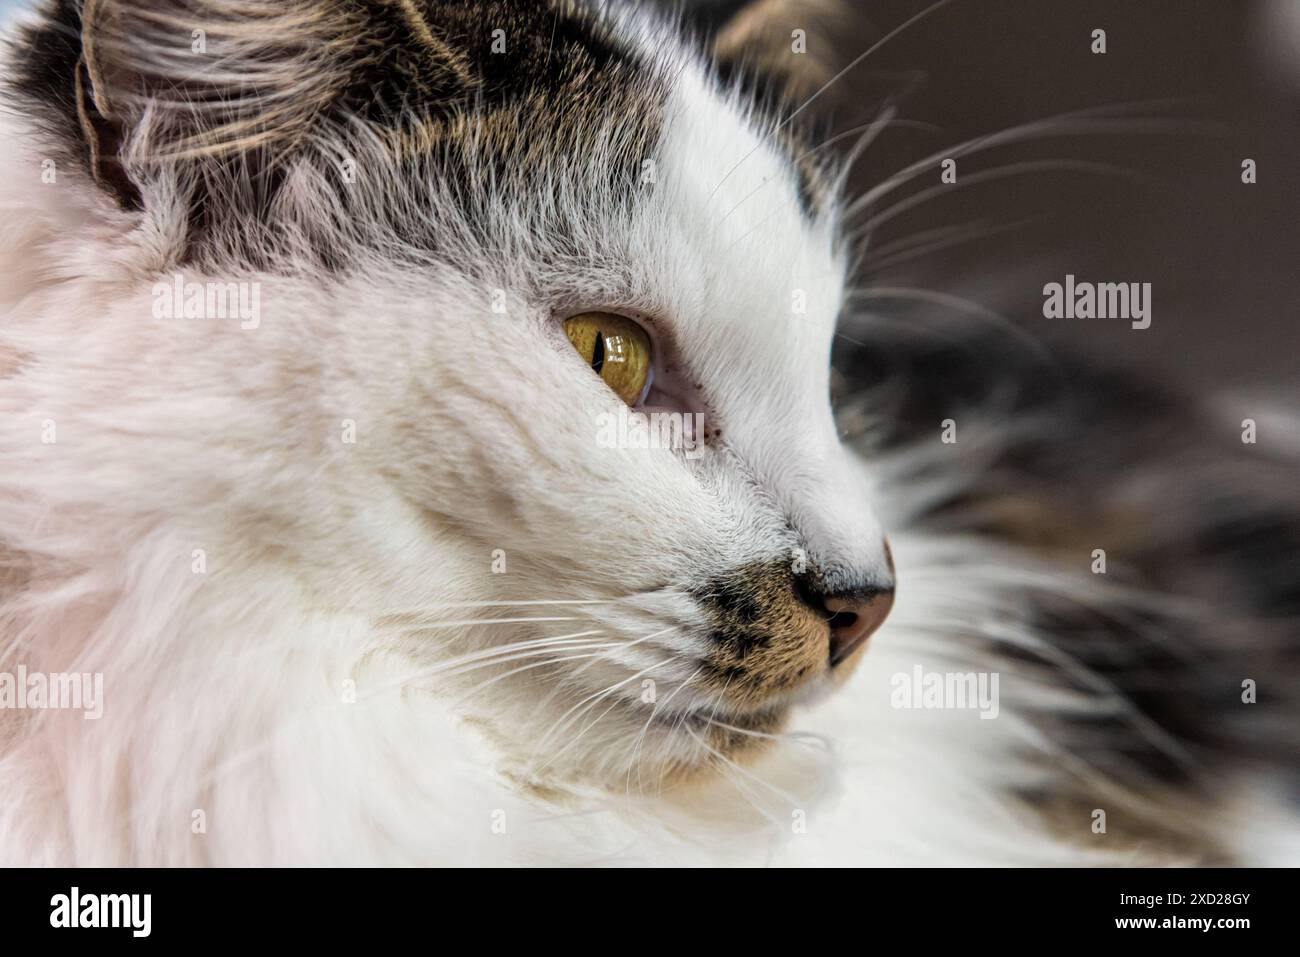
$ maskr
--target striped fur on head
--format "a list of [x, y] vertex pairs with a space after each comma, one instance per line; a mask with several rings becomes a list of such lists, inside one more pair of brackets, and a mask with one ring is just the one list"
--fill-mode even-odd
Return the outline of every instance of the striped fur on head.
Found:
[[[186, 258], [221, 256], [274, 269], [283, 256], [286, 230], [323, 216], [307, 248], [317, 249], [346, 230], [342, 222], [377, 219], [371, 194], [347, 188], [352, 178], [400, 175], [412, 184], [436, 170], [441, 191], [424, 205], [459, 199], [472, 219], [492, 189], [543, 189], [545, 175], [559, 167], [601, 165], [593, 174], [631, 191], [657, 140], [668, 85], [656, 62], [583, 4], [440, 0], [167, 0], [161, 3], [130, 0], [54, 0], [52, 15], [27, 31], [9, 84], [13, 95], [42, 117], [56, 144], [127, 208], [139, 209], [148, 193], [163, 193], [189, 210]], [[383, 243], [394, 229], [418, 243], [437, 243], [391, 208], [366, 241]], [[307, 180], [317, 193], [307, 210], [294, 185]]]

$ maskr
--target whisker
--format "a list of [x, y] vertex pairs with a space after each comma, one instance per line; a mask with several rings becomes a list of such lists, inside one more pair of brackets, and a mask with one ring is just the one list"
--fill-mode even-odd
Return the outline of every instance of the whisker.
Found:
[[[681, 714], [669, 729], [666, 739], [669, 743], [677, 733], [685, 724], [690, 714], [689, 711], [684, 710]], [[658, 788], [657, 793], [662, 794], [663, 776], [661, 775]], [[730, 678], [727, 683], [729, 686]], [[701, 667], [700, 671], [704, 670]]]
[[[597, 703], [635, 679], [643, 676], [666, 662], [657, 662], [610, 686], [583, 699], [564, 713], [539, 741], [538, 748], [542, 749], [547, 745], [554, 734], [571, 724], [575, 719], [569, 717], [589, 702], [589, 706], [583, 709], [582, 715]], [[538, 771], [544, 770], [556, 756], [552, 756]]]
[[502, 659], [507, 655], [526, 650], [546, 650], [573, 643], [580, 638], [601, 634], [598, 628], [573, 634], [528, 640], [480, 650], [435, 663], [430, 667], [379, 686], [366, 694], [368, 696], [403, 687], [413, 681], [425, 680], [448, 672], [463, 673], [457, 670], [467, 664], [480, 662], [490, 664]]
[[[727, 690], [732, 680], [732, 676], [728, 676], [720, 692], [718, 692], [710, 718], [714, 715], [724, 699]], [[688, 712], [683, 712], [683, 714], [673, 725], [670, 729], [668, 737], [670, 738], [675, 735], [679, 727], [685, 722]], [[659, 792], [662, 792], [662, 777], [660, 778]], [[702, 666], [695, 674], [697, 675], [704, 670]]]
[[930, 14], [949, 4], [953, 0], [937, 0], [939, 1], [922, 10], [892, 30], [849, 63], [809, 97], [796, 109], [785, 118], [778, 127], [783, 126], [798, 115], [827, 90], [841, 79], [872, 54], [876, 52], [890, 41]]
[[[471, 663], [446, 672], [437, 672], [441, 675], [457, 677], [483, 668], [525, 659], [557, 651], [563, 652], [595, 649], [597, 651], [602, 651], [618, 646], [618, 642], [583, 642], [575, 641], [530, 650]], [[421, 680], [418, 676], [409, 680]]]
[[[724, 755], [715, 749], [687, 726], [686, 731], [702, 747], [737, 772], [774, 795], [786, 803], [788, 807], [797, 808], [802, 803], [792, 795], [770, 782], [765, 780]], [[762, 808], [755, 807], [763, 814]]]
[[[619, 648], [633, 648], [645, 642], [674, 630], [672, 627], [648, 634], [629, 642], [618, 644]], [[563, 688], [563, 683], [551, 691], [538, 707], [539, 712], [545, 708]], [[593, 661], [577, 669], [565, 679], [571, 683], [598, 661]]]
[[[650, 726], [659, 710], [661, 703], [657, 701], [652, 706], [651, 713], [642, 728], [629, 760], [628, 774], [625, 784], [625, 792], [630, 795], [630, 781], [633, 768], [637, 767], [639, 792], [643, 794], [644, 790], [642, 783], [641, 769], [636, 765], [636, 760]], [[662, 706], [666, 708], [673, 698], [695, 679], [704, 669], [703, 664], [696, 671], [681, 683], [662, 701]]]
[[[584, 727], [557, 752], [549, 759], [546, 765], [539, 769], [539, 773], [554, 760], [561, 756], [574, 746], [588, 731], [602, 720], [611, 711], [621, 703], [616, 699], [592, 721]], [[580, 718], [595, 708], [598, 701], [593, 703], [577, 717]]]
[[435, 603], [407, 611], [390, 612], [383, 617], [397, 617], [420, 614], [431, 611], [473, 608], [554, 605], [570, 605], [613, 604], [623, 599], [544, 599], [524, 600], [491, 600], [468, 602]]
[[902, 240], [883, 245], [868, 255], [869, 268], [875, 271], [886, 269], [903, 262], [962, 244], [1006, 232], [1011, 232], [1046, 220], [1044, 216], [1034, 216], [1002, 224], [989, 224], [971, 223], [922, 231]]
[[616, 647], [618, 643], [606, 643], [593, 647], [598, 650], [591, 651], [576, 651], [571, 654], [555, 655], [540, 661], [518, 667], [480, 683], [454, 702], [451, 707], [455, 709], [488, 687], [496, 683], [519, 673], [541, 667], [589, 658], [598, 659], [603, 656], [603, 650], [610, 647]]
[[886, 178], [848, 205], [844, 212], [846, 218], [853, 216], [876, 200], [903, 185], [918, 173], [932, 169], [940, 160], [959, 157], [1000, 146], [1056, 136], [1117, 135], [1129, 133], [1150, 134], [1199, 131], [1211, 134], [1222, 133], [1222, 128], [1217, 124], [1175, 119], [1132, 119], [1108, 117], [1106, 113], [1118, 113], [1126, 109], [1149, 107], [1166, 101], [1149, 103], [1104, 106], [1069, 112], [1021, 124], [971, 138], [957, 144], [946, 147], [910, 164]]
[[385, 630], [403, 632], [412, 632], [442, 628], [463, 627], [469, 627], [481, 625], [502, 625], [578, 621], [583, 619], [573, 616], [567, 617], [533, 617], [489, 619], [468, 619], [449, 621], [435, 621], [391, 627]]
[[[848, 136], [861, 133], [860, 137], [843, 161], [837, 184], [838, 189], [856, 161], [884, 129], [893, 126], [912, 126], [939, 129], [933, 125], [916, 121], [895, 119], [896, 108], [891, 105], [884, 108], [877, 120], [849, 129], [830, 137], [796, 157], [793, 162], [796, 166], [810, 156]], [[737, 202], [716, 224], [720, 225], [757, 193], [780, 177], [774, 177], [763, 181]]]
[[897, 106], [890, 104], [882, 108], [876, 120], [867, 125], [862, 135], [854, 144], [844, 158], [840, 169], [834, 181], [834, 191], [837, 196], [841, 194], [855, 164], [885, 128], [896, 122], [901, 124], [907, 121], [896, 121]]
[[[951, 2], [951, 0], [937, 0], [939, 1], [915, 15], [877, 41], [840, 71], [809, 97], [797, 108], [776, 124], [772, 132], [779, 131], [807, 107], [831, 86], [869, 56], [919, 20]], [[757, 144], [730, 168], [713, 188], [704, 201], [708, 203], [730, 176], [754, 154], [763, 144]]]
[[[287, 731], [293, 726], [305, 723], [324, 708], [335, 705], [324, 705], [314, 708], [310, 708], [283, 722], [267, 734], [261, 741], [227, 756], [216, 766], [210, 769], [201, 782], [203, 786], [209, 786], [272, 747], [279, 735]], [[464, 656], [442, 663], [443, 666], [463, 664], [467, 659], [476, 659], [495, 652], [516, 650], [525, 647], [536, 646], [537, 654], [554, 650], [551, 645], [601, 633], [593, 630], [568, 635], [522, 642]], [[375, 698], [386, 691], [396, 690], [415, 680], [432, 676], [439, 672], [436, 668], [414, 676], [407, 675], [398, 681], [370, 689], [357, 697], [357, 705]], [[486, 657], [484, 664], [496, 664], [498, 659]], [[583, 643], [574, 643], [572, 650], [583, 650]]]
[[966, 175], [956, 184], [943, 184], [926, 189], [902, 200], [873, 217], [849, 234], [850, 239], [879, 228], [899, 215], [937, 196], [954, 192], [964, 187], [1025, 173], [1045, 171], [1074, 171], [1111, 174], [1158, 186], [1168, 186], [1167, 181], [1123, 167], [1083, 160], [1057, 159], [1025, 161]]
[[[543, 750], [554, 735], [593, 708], [601, 700], [632, 681], [674, 660], [670, 658], [664, 661], [659, 661], [611, 686], [586, 698], [566, 711], [538, 742], [537, 746], [538, 750]], [[550, 757], [541, 767], [536, 769], [533, 773], [539, 773], [547, 767], [574, 742], [575, 738], [563, 749]], [[674, 626], [645, 636], [640, 641], [676, 630]], [[579, 709], [584, 708], [574, 719], [569, 716]], [[582, 706], [591, 702], [586, 708]]]
[[[1056, 359], [1044, 345], [1006, 316], [963, 297], [948, 293], [912, 287], [882, 286], [850, 291], [846, 298], [862, 301], [889, 300], [907, 300], [939, 305], [980, 316], [1021, 342], [1046, 361], [1055, 363]], [[850, 342], [856, 341], [841, 333], [836, 334]]]
[[[896, 117], [892, 115], [885, 120], [878, 119], [843, 130], [827, 138], [795, 158], [797, 164], [825, 148], [853, 135], [870, 133], [878, 127], [877, 134], [885, 129], [896, 128], [920, 129], [929, 132], [940, 132], [942, 128], [936, 124], [918, 120]], [[876, 139], [874, 135], [867, 143], [857, 147], [855, 152], [860, 153]]]
[[[652, 633], [641, 637], [630, 642], [617, 642], [612, 646], [621, 650], [633, 648], [643, 643], [661, 635], [672, 629], [665, 629], [667, 630]], [[585, 672], [594, 662], [576, 670], [571, 677], [575, 678]]]
[[813, 733], [796, 731], [775, 733], [760, 731], [738, 727], [725, 722], [716, 720], [711, 717], [706, 719], [709, 724], [736, 733], [766, 740], [781, 741], [788, 741], [800, 744], [816, 745], [826, 751], [830, 751], [830, 741], [826, 736]]

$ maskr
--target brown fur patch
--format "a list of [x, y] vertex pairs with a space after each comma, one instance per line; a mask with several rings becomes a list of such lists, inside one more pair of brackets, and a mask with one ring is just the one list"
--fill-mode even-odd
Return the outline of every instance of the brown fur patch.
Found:
[[[358, 121], [393, 149], [396, 166], [428, 160], [449, 181], [465, 180], [459, 194], [486, 201], [476, 176], [489, 176], [503, 189], [536, 187], [532, 174], [596, 176], [587, 160], [599, 147], [604, 171], [613, 182], [631, 184], [658, 140], [668, 84], [649, 59], [627, 44], [591, 9], [574, 3], [494, 0], [96, 0], [83, 8], [70, 0], [51, 0], [45, 19], [27, 30], [21, 42], [11, 89], [66, 150], [123, 205], [138, 208], [143, 182], [172, 170], [193, 190], [191, 243], [239, 252], [244, 235], [270, 239], [282, 226], [274, 210], [287, 171], [301, 155], [323, 171], [343, 204], [349, 201], [334, 151]], [[261, 249], [262, 267], [274, 268], [274, 256]], [[191, 28], [204, 34], [191, 50]], [[239, 230], [223, 230], [221, 223], [240, 223]]]
[[711, 650], [707, 660], [710, 669], [701, 677], [703, 686], [741, 707], [753, 708], [768, 704], [775, 695], [792, 691], [829, 667], [829, 633], [825, 618], [800, 599], [792, 571], [782, 562], [748, 565], [730, 574], [712, 579], [694, 595], [711, 616]]
[[[745, 7], [718, 33], [713, 50], [720, 61], [740, 64], [759, 75], [774, 81], [786, 98], [801, 101], [815, 93], [831, 80], [837, 67], [833, 37], [847, 19], [841, 3], [836, 0], [757, 0]], [[803, 31], [804, 50], [796, 51], [792, 34], [796, 30]]]

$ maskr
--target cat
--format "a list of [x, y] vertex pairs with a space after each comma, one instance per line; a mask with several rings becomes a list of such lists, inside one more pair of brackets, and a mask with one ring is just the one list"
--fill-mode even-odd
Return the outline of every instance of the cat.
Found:
[[[1168, 420], [1202, 415], [1195, 402], [1018, 348], [984, 324], [956, 324], [944, 342], [853, 313], [854, 246], [844, 238], [845, 170], [812, 147], [788, 105], [831, 78], [811, 57], [788, 72], [753, 52], [786, 8], [768, 1], [738, 13], [710, 52], [678, 21], [632, 5], [511, 0], [51, 0], [11, 34], [6, 59], [0, 355], [0, 671], [102, 677], [102, 715], [38, 707], [0, 709], [0, 858], [6, 864], [1102, 864], [1296, 861], [1288, 664], [1294, 666], [1300, 516], [1284, 478], [1295, 466], [1261, 452], [1230, 467], [1205, 450], [1218, 426], [1171, 435]], [[696, 447], [597, 440], [625, 409], [701, 423]], [[1102, 523], [1139, 576], [1093, 575], [1086, 557]], [[1051, 504], [1059, 482], [1083, 489], [1085, 530]], [[953, 703], [966, 680], [997, 695], [996, 711]], [[939, 708], [899, 704], [913, 674], [919, 703], [934, 689]], [[1124, 478], [1126, 512], [1110, 515], [1115, 474]], [[1241, 702], [1243, 678], [1261, 682], [1259, 705]], [[1002, 383], [1030, 384], [1006, 404]]]

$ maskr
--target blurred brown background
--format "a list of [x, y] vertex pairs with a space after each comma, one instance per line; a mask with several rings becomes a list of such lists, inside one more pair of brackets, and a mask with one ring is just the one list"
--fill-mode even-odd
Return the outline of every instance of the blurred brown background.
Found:
[[[1060, 137], [998, 148], [958, 160], [958, 186], [890, 221], [876, 236], [876, 249], [939, 228], [970, 222], [995, 226], [1033, 218], [1035, 223], [903, 262], [867, 281], [950, 291], [1013, 317], [1033, 335], [1063, 338], [1156, 377], [1173, 377], [1208, 389], [1268, 384], [1275, 394], [1300, 396], [1300, 174], [1300, 0], [956, 0], [907, 29], [856, 67], [816, 104], [829, 107], [832, 131], [872, 120], [883, 101], [898, 94], [899, 116], [938, 128], [899, 127], [885, 132], [858, 164], [855, 187], [859, 192], [944, 146], [1035, 120], [1092, 107], [1128, 107], [1124, 115], [1149, 119], [1135, 131]], [[1083, 281], [1152, 283], [1153, 326], [1136, 332], [1124, 320], [1044, 319], [1041, 314], [1043, 283], [1062, 280], [1068, 271]], [[924, 0], [858, 0], [848, 6], [860, 22], [834, 54], [842, 65], [929, 4]], [[962, 186], [963, 178], [1001, 166], [1049, 158], [1114, 164], [1157, 181], [1081, 172], [1036, 172]], [[703, 23], [724, 21], [740, 2], [688, 2], [688, 14]], [[881, 205], [939, 184], [938, 165]], [[1245, 157], [1258, 163], [1258, 183], [1243, 185], [1240, 166]], [[1107, 53], [1091, 53], [1092, 30], [1106, 30]]]

